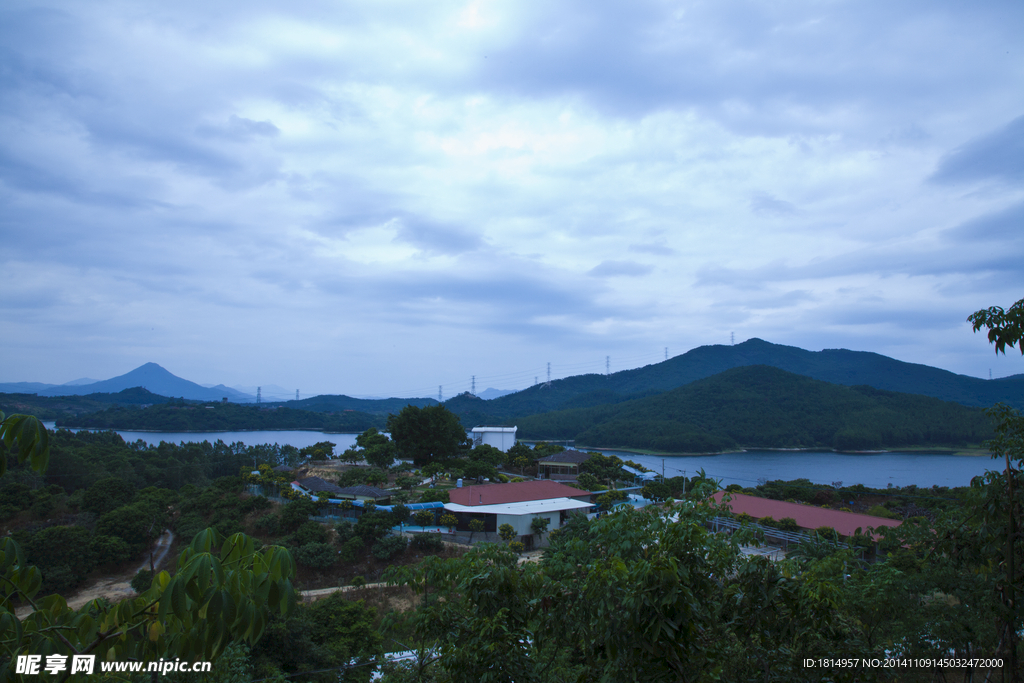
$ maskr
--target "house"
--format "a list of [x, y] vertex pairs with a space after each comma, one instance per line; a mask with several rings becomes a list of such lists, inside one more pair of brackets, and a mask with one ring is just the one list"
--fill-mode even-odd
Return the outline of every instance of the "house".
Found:
[[[467, 531], [470, 520], [479, 519], [484, 523], [484, 531], [494, 533], [503, 524], [510, 524], [519, 538], [528, 547], [533, 547], [534, 536], [531, 525], [535, 517], [548, 519], [547, 531], [558, 529], [573, 512], [588, 512], [593, 506], [590, 500], [591, 493], [551, 481], [544, 480], [457, 488], [449, 491], [450, 502], [444, 505], [445, 510], [454, 514], [459, 520], [458, 529]], [[546, 537], [540, 540], [542, 545], [546, 543]]]
[[516, 442], [517, 427], [476, 426], [472, 430], [474, 447], [485, 444], [493, 446], [503, 452], [507, 452]]
[[390, 503], [392, 492], [367, 485], [357, 485], [339, 489], [336, 496], [331, 497], [341, 500], [364, 501], [371, 501], [377, 504], [386, 505]]
[[591, 454], [576, 450], [565, 450], [558, 453], [540, 458], [535, 461], [538, 467], [538, 476], [544, 479], [574, 481], [579, 475], [579, 466], [590, 458]]
[[[746, 514], [755, 519], [770, 517], [776, 521], [786, 518], [794, 519], [799, 527], [805, 531], [813, 531], [823, 526], [833, 528], [840, 536], [847, 537], [852, 535], [859, 529], [866, 534], [868, 528], [889, 527], [899, 526], [902, 521], [868, 515], [825, 508], [807, 504], [792, 503], [731, 492], [728, 504], [733, 514]], [[717, 503], [721, 502], [726, 493], [720, 490], [713, 497]]]
[[297, 490], [310, 496], [316, 498], [318, 493], [324, 492], [327, 493], [329, 498], [335, 497], [343, 490], [338, 486], [319, 477], [312, 476], [297, 480], [292, 483], [292, 488]]

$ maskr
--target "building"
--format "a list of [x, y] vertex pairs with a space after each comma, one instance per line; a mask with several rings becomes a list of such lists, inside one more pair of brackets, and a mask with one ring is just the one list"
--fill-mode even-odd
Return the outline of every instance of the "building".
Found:
[[575, 481], [579, 474], [579, 466], [590, 458], [591, 454], [576, 450], [566, 450], [535, 460], [538, 467], [538, 476], [543, 479]]
[[371, 501], [375, 503], [385, 505], [390, 503], [391, 492], [370, 486], [360, 485], [343, 488], [316, 476], [306, 478], [293, 482], [292, 488], [315, 499], [320, 492], [327, 493], [329, 502], [337, 503], [343, 500], [356, 501]]
[[[484, 532], [495, 533], [502, 524], [510, 524], [521, 541], [528, 547], [534, 547], [534, 535], [531, 527], [534, 518], [541, 517], [548, 520], [547, 532], [559, 528], [573, 512], [588, 513], [593, 506], [590, 500], [591, 493], [551, 481], [529, 481], [513, 483], [463, 487], [449, 490], [450, 503], [444, 505], [445, 510], [454, 514], [459, 520], [458, 529], [467, 531], [470, 520], [479, 519], [484, 523]], [[541, 546], [546, 543], [546, 537], [540, 540]]]
[[479, 426], [472, 429], [474, 447], [485, 444], [490, 445], [506, 453], [516, 442], [517, 426], [507, 427]]
[[[755, 519], [770, 517], [776, 521], [786, 518], [794, 519], [799, 527], [805, 531], [813, 531], [821, 527], [832, 527], [840, 536], [848, 537], [859, 531], [866, 534], [868, 528], [891, 527], [899, 526], [902, 522], [897, 520], [819, 507], [814, 505], [794, 503], [763, 498], [737, 493], [730, 493], [729, 508], [734, 515], [746, 514]], [[717, 503], [721, 502], [726, 493], [720, 490], [713, 497]]]

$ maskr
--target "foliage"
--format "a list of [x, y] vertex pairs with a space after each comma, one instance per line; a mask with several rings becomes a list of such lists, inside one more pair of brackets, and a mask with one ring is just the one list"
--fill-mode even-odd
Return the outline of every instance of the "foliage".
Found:
[[[301, 605], [289, 618], [275, 618], [268, 627], [265, 636], [252, 650], [252, 660], [257, 678], [266, 678], [310, 681], [328, 683], [366, 682], [370, 677], [370, 667], [366, 665], [383, 651], [383, 639], [374, 625], [375, 611], [362, 603], [346, 600], [341, 593], [335, 593], [309, 605]], [[301, 678], [295, 677], [302, 672], [315, 672], [302, 674]]]
[[485, 528], [484, 520], [476, 519], [471, 519], [468, 524], [468, 528], [470, 532], [470, 542], [472, 542], [472, 538], [475, 533], [483, 532]]
[[16, 454], [18, 464], [29, 463], [32, 469], [38, 472], [46, 470], [49, 459], [49, 433], [36, 417], [28, 415], [14, 414], [6, 416], [0, 411], [0, 476], [4, 475], [8, 466], [7, 458], [9, 453]]
[[672, 491], [667, 483], [659, 481], [645, 483], [643, 487], [641, 493], [643, 497], [657, 503], [663, 502], [672, 495]]
[[397, 477], [395, 483], [398, 487], [404, 490], [410, 490], [414, 487], [419, 484], [420, 480], [418, 477], [403, 475]]
[[469, 449], [471, 443], [457, 416], [441, 405], [429, 406], [424, 408], [408, 405], [397, 414], [388, 415], [386, 428], [395, 444], [400, 458], [412, 460], [417, 467], [422, 467], [430, 462], [449, 459], [458, 455]]
[[362, 513], [357, 521], [354, 527], [355, 534], [360, 537], [365, 545], [371, 546], [377, 541], [389, 534], [391, 529], [393, 520], [391, 514], [387, 512], [374, 510]]
[[583, 471], [577, 478], [577, 483], [587, 491], [595, 491], [600, 484], [600, 483], [597, 477], [589, 472]]
[[581, 464], [579, 468], [581, 472], [590, 474], [599, 480], [611, 484], [629, 475], [622, 469], [624, 463], [617, 456], [611, 455], [607, 456], [602, 454], [594, 453], [585, 461]]
[[433, 502], [450, 503], [449, 491], [446, 489], [426, 489], [420, 497], [419, 502], [425, 503], [428, 502]]
[[515, 529], [511, 524], [503, 523], [498, 528], [498, 533], [500, 538], [507, 543], [512, 542], [517, 536]]
[[146, 569], [142, 569], [134, 576], [130, 584], [133, 590], [139, 594], [143, 593], [151, 587], [155, 575], [153, 571]]
[[317, 503], [307, 497], [303, 496], [284, 505], [279, 514], [279, 524], [282, 531], [289, 532], [294, 531], [304, 524], [309, 521], [309, 517], [314, 516], [318, 513], [318, 507]]
[[404, 524], [407, 524], [410, 517], [411, 511], [409, 507], [402, 503], [396, 503], [392, 508], [391, 512], [392, 522], [392, 526], [396, 526]]
[[395, 443], [375, 428], [371, 428], [356, 436], [356, 445], [358, 449], [353, 454], [346, 453], [346, 459], [354, 462], [362, 459], [372, 466], [385, 470], [391, 467], [395, 460], [396, 452]]
[[378, 559], [384, 561], [388, 561], [404, 552], [408, 545], [408, 541], [404, 536], [398, 535], [389, 535], [381, 539], [374, 544], [371, 549], [371, 553]]
[[413, 516], [418, 526], [424, 527], [433, 525], [435, 520], [435, 513], [433, 509], [422, 509], [415, 512]]
[[418, 533], [413, 536], [411, 543], [412, 547], [417, 550], [427, 552], [437, 552], [443, 550], [444, 546], [443, 541], [440, 534], [434, 533]]
[[547, 530], [550, 523], [550, 519], [546, 517], [534, 517], [531, 521], [531, 530], [538, 538], [538, 540], [542, 539], [543, 535]]
[[293, 550], [296, 562], [301, 565], [317, 570], [324, 570], [330, 567], [337, 561], [339, 554], [330, 544], [323, 542], [310, 542], [294, 549]]
[[312, 520], [308, 520], [300, 525], [291, 536], [290, 540], [292, 545], [301, 546], [313, 543], [325, 543], [327, 540], [327, 532], [323, 525]]
[[440, 516], [439, 522], [441, 526], [447, 527], [451, 529], [458, 525], [458, 518], [453, 514], [449, 513], [445, 513]]
[[1024, 299], [1020, 299], [1007, 310], [997, 306], [977, 311], [969, 316], [967, 320], [972, 323], [974, 333], [984, 327], [988, 329], [988, 341], [994, 345], [996, 353], [1004, 353], [1007, 346], [1012, 348], [1015, 344], [1024, 355], [1024, 344], [1020, 344], [1024, 338]]
[[[56, 594], [37, 603], [33, 601], [41, 582], [38, 570], [27, 564], [20, 546], [10, 538], [0, 539], [0, 625], [8, 637], [1, 641], [0, 679], [8, 677], [8, 668], [17, 654], [36, 653], [69, 655], [97, 651], [112, 659], [152, 661], [159, 658], [215, 659], [230, 641], [256, 642], [262, 634], [270, 611], [286, 613], [294, 606], [295, 594], [291, 584], [293, 567], [289, 553], [273, 545], [256, 552], [253, 541], [240, 533], [226, 540], [211, 529], [200, 533], [180, 555], [175, 576], [160, 572], [150, 588], [137, 597], [114, 605], [95, 601], [76, 611], [69, 608], [63, 598]], [[19, 622], [12, 613], [14, 598], [31, 603], [33, 612]]]

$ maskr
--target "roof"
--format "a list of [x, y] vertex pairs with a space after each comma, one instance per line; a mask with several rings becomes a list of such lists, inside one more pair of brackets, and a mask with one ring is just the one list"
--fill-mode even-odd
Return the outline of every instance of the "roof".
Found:
[[295, 471], [295, 469], [286, 465], [279, 465], [272, 468], [273, 471], [285, 473], [289, 473]]
[[560, 498], [570, 498], [588, 496], [588, 492], [549, 480], [542, 480], [500, 484], [495, 484], [449, 489], [450, 503], [469, 506], [491, 505]]
[[392, 492], [380, 489], [375, 487], [364, 485], [358, 485], [343, 488], [339, 488], [336, 492], [340, 495], [348, 495], [378, 498], [383, 498], [391, 496]]
[[592, 504], [568, 498], [554, 498], [541, 500], [512, 503], [470, 506], [450, 503], [444, 505], [444, 509], [453, 512], [463, 512], [512, 515], [524, 515], [567, 510], [590, 508]]
[[536, 462], [543, 463], [562, 463], [581, 464], [587, 461], [593, 454], [575, 450], [565, 450], [546, 457], [538, 458]]
[[[731, 492], [730, 509], [735, 514], [745, 513], [755, 518], [772, 517], [777, 521], [786, 517], [794, 519], [802, 529], [815, 529], [822, 526], [830, 526], [843, 536], [850, 536], [859, 528], [866, 532], [867, 527], [893, 527], [901, 525], [902, 521], [850, 512], [822, 508], [812, 505], [807, 505], [763, 498]], [[713, 495], [716, 502], [721, 502], [725, 492], [720, 491]]]
[[319, 477], [311, 476], [294, 482], [301, 487], [314, 493], [323, 491], [328, 493], [335, 494], [343, 491], [340, 487]]
[[482, 426], [479, 426], [472, 428], [471, 432], [497, 432], [514, 433], [518, 430], [516, 426], [508, 427]]

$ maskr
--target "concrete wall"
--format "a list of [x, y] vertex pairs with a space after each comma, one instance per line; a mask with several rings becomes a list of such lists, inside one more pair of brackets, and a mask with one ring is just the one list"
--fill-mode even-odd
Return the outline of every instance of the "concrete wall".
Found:
[[518, 515], [510, 515], [500, 514], [496, 515], [498, 529], [503, 524], [507, 523], [512, 525], [518, 536], [524, 536], [533, 534], [531, 527], [532, 520], [536, 517], [543, 517], [549, 519], [549, 525], [545, 534], [559, 527], [560, 512], [555, 511], [536, 514]]

